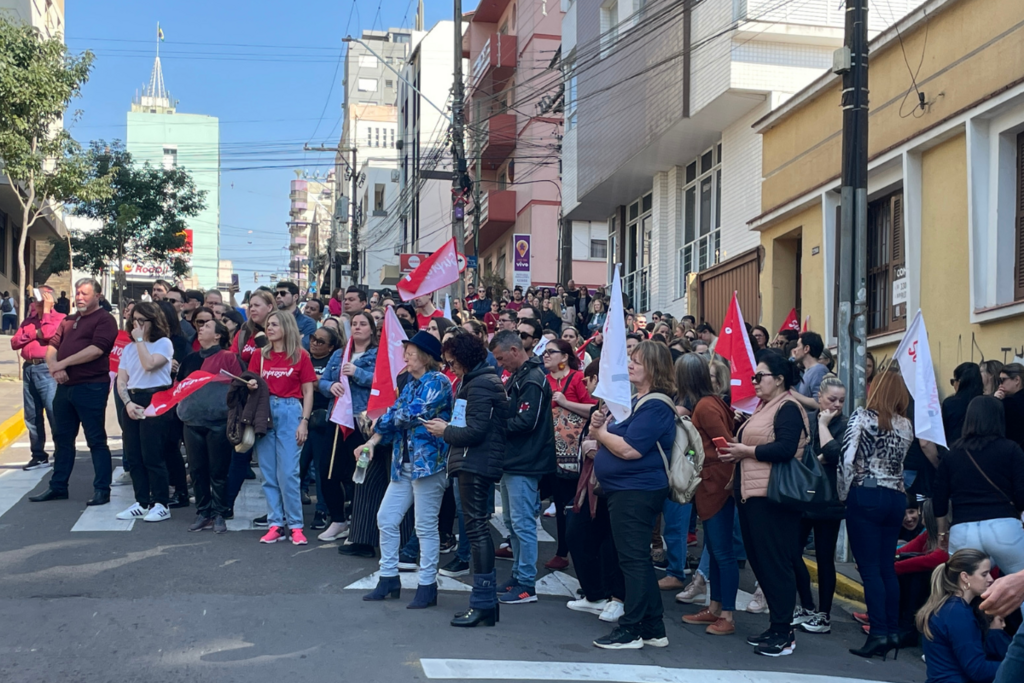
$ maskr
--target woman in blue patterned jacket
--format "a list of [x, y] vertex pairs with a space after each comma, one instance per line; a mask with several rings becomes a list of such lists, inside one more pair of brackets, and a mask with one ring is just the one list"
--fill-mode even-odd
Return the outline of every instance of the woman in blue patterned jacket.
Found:
[[445, 471], [448, 447], [444, 440], [429, 433], [423, 423], [435, 418], [447, 421], [451, 419], [453, 401], [450, 381], [439, 371], [441, 343], [429, 333], [420, 331], [410, 340], [406, 340], [404, 356], [409, 377], [396, 402], [375, 424], [375, 433], [366, 444], [355, 452], [357, 458], [362, 451], [372, 455], [372, 447], [383, 441], [392, 443], [390, 482], [377, 515], [381, 552], [379, 581], [375, 590], [363, 597], [368, 602], [400, 597], [401, 587], [398, 568], [400, 544], [400, 525], [410, 507], [414, 505], [415, 529], [420, 545], [419, 585], [409, 609], [419, 609], [437, 605], [436, 579], [440, 552], [438, 517], [447, 482]]

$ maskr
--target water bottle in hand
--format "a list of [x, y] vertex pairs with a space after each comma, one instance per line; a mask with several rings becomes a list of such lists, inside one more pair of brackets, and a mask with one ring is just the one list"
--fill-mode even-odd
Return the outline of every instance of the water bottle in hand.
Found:
[[356, 484], [360, 484], [364, 483], [368, 466], [370, 461], [369, 452], [370, 454], [369, 447], [364, 447], [361, 451], [356, 463], [356, 467], [353, 476], [353, 482]]

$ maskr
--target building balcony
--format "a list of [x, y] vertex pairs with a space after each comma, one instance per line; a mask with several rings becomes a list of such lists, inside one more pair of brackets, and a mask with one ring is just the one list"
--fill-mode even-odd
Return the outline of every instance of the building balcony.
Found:
[[296, 235], [305, 234], [309, 228], [309, 222], [305, 221], [291, 221], [287, 223], [289, 227], [289, 233], [292, 235]]
[[[480, 212], [480, 226], [479, 247], [481, 251], [487, 248], [496, 241], [506, 231], [516, 224], [516, 192], [512, 190], [492, 190], [483, 195], [478, 211]], [[473, 236], [470, 230], [467, 239], [467, 245], [472, 244]]]
[[516, 148], [517, 134], [517, 118], [515, 114], [498, 114], [487, 119], [485, 123], [486, 131], [483, 137], [483, 145], [481, 151], [481, 163], [484, 170], [492, 171], [497, 169], [512, 152]]
[[497, 23], [509, 5], [512, 0], [480, 0], [479, 4], [472, 19], [473, 23]]
[[470, 81], [470, 89], [475, 92], [490, 93], [500, 90], [514, 74], [517, 64], [517, 37], [512, 35], [492, 34], [479, 53], [473, 63]]
[[295, 179], [297, 180], [292, 180], [290, 185], [291, 193], [295, 194], [301, 192], [304, 196], [308, 189], [308, 181], [300, 179]]
[[308, 243], [308, 239], [306, 235], [300, 235], [294, 236], [291, 241], [291, 245], [299, 245], [304, 246]]

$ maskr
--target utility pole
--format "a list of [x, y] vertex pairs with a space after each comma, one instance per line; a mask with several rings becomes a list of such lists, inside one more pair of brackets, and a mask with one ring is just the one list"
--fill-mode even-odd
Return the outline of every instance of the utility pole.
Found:
[[351, 281], [353, 285], [359, 285], [359, 233], [361, 218], [357, 200], [357, 196], [359, 177], [359, 173], [357, 163], [357, 151], [354, 145], [351, 150], [352, 156], [351, 168], [352, 178], [352, 209], [350, 213], [351, 227], [351, 254], [350, 261]]
[[482, 264], [480, 260], [479, 247], [480, 221], [481, 221], [480, 206], [482, 196], [481, 161], [481, 149], [482, 145], [479, 139], [481, 134], [478, 130], [475, 134], [476, 141], [475, 180], [473, 185], [474, 209], [473, 215], [474, 247], [474, 254], [477, 260], [474, 272], [474, 284], [478, 291], [480, 287], [480, 271]]
[[[464, 90], [462, 66], [462, 0], [454, 0], [454, 73], [452, 119], [453, 184], [452, 193], [452, 230], [456, 245], [456, 250], [465, 253], [465, 210], [466, 198], [464, 193], [468, 186], [466, 182], [468, 168], [465, 156], [464, 123]], [[460, 282], [456, 282], [450, 288], [452, 298], [462, 297], [462, 287]]]
[[[356, 223], [357, 206], [356, 201], [356, 191], [358, 187], [358, 174], [356, 170], [356, 148], [347, 149], [340, 147], [328, 147], [324, 146], [310, 147], [307, 143], [304, 147], [304, 151], [321, 152], [352, 153], [352, 161], [349, 169], [352, 175], [352, 186], [351, 209], [348, 213], [352, 228], [352, 233], [350, 242], [351, 248], [350, 267], [352, 271], [352, 283], [357, 284], [358, 261], [356, 259], [356, 251], [358, 243], [358, 227]], [[338, 245], [337, 237], [336, 220], [332, 219], [332, 231], [329, 257], [330, 261], [332, 274], [331, 293], [340, 285], [340, 266], [337, 262], [336, 253]], [[344, 195], [340, 194], [341, 200], [345, 200]], [[340, 179], [336, 181], [340, 188]], [[336, 206], [335, 215], [339, 214]], [[342, 161], [348, 162], [342, 157]]]
[[843, 110], [842, 173], [839, 258], [840, 267], [838, 327], [840, 378], [846, 386], [851, 400], [847, 402], [847, 413], [866, 403], [865, 369], [867, 334], [866, 268], [867, 248], [867, 182], [869, 94], [868, 85], [868, 0], [846, 0], [845, 44], [836, 54], [834, 70], [843, 76], [842, 103]]

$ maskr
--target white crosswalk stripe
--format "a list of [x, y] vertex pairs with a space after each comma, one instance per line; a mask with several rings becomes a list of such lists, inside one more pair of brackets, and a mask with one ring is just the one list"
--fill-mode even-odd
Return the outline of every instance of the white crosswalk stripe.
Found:
[[[136, 502], [132, 486], [117, 486], [111, 488], [111, 497], [108, 505], [86, 507], [70, 531], [75, 532], [110, 531], [130, 531], [133, 527], [136, 520], [117, 520], [116, 515]], [[114, 481], [125, 472], [122, 467], [116, 467], [113, 473]]]
[[[579, 587], [578, 581], [573, 577], [562, 572], [553, 572], [538, 580], [536, 584], [536, 591], [538, 595], [544, 595], [573, 598], [577, 597], [576, 591]], [[459, 580], [437, 575], [438, 589], [444, 591], [465, 592], [471, 590], [471, 586]], [[377, 571], [345, 587], [345, 590], [371, 590], [377, 585], [380, 573]], [[418, 572], [401, 572], [400, 576], [402, 588], [415, 590], [418, 584]], [[470, 582], [472, 577], [467, 577]]]
[[51, 472], [51, 468], [39, 468], [29, 471], [25, 471], [19, 468], [7, 470], [0, 472], [0, 517], [10, 510], [13, 506], [36, 487], [42, 479]]

